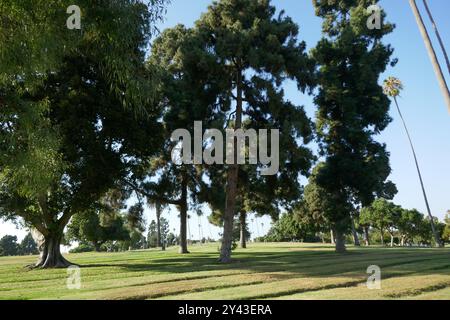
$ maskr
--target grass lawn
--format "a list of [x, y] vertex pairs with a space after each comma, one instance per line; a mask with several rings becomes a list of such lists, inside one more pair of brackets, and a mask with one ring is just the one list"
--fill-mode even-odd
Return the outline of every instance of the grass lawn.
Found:
[[[217, 244], [190, 247], [192, 254], [180, 256], [174, 247], [165, 252], [152, 250], [117, 253], [96, 253], [72, 254], [65, 256], [72, 262], [82, 265], [81, 274], [82, 289], [78, 290], [67, 290], [67, 270], [28, 270], [23, 267], [33, 262], [37, 257], [0, 257], [0, 299], [210, 299], [445, 299], [450, 300], [450, 249], [370, 248], [350, 248], [346, 255], [335, 254], [331, 245], [285, 244], [250, 244], [247, 250], [236, 250], [233, 264], [223, 265], [216, 263], [218, 255]], [[382, 290], [369, 290], [366, 285], [367, 276], [366, 271], [369, 265], [378, 265], [382, 272]]]

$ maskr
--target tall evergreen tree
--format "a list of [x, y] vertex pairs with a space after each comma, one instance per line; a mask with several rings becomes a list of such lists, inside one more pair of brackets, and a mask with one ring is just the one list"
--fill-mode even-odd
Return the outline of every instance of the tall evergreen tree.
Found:
[[37, 245], [32, 236], [31, 232], [29, 232], [20, 243], [20, 254], [23, 255], [37, 255], [39, 252]]
[[[213, 3], [196, 24], [196, 28], [206, 41], [204, 49], [215, 57], [213, 69], [219, 71], [224, 90], [221, 96], [230, 102], [233, 110], [230, 114], [234, 119], [229, 127], [236, 130], [241, 129], [244, 121], [249, 120], [251, 129], [281, 129], [281, 141], [290, 139], [298, 134], [300, 139], [309, 129], [309, 123], [304, 115], [299, 117], [299, 108], [285, 101], [283, 97], [284, 93], [281, 87], [283, 81], [289, 78], [297, 81], [300, 90], [305, 90], [308, 85], [312, 83], [309, 70], [314, 66], [305, 53], [305, 43], [297, 40], [299, 29], [297, 25], [282, 12], [276, 17], [276, 8], [270, 4], [269, 0], [222, 0]], [[237, 205], [239, 193], [239, 167], [235, 158], [234, 164], [228, 164], [226, 168], [226, 195], [223, 218], [224, 229], [220, 257], [220, 261], [225, 263], [230, 262], [231, 256], [233, 221], [238, 210]], [[304, 154], [304, 149], [295, 148], [299, 153], [290, 155], [298, 161], [308, 162], [309, 156]], [[295, 114], [295, 123], [289, 123], [291, 114]], [[286, 159], [280, 154], [281, 162]], [[235, 155], [237, 151], [235, 142]]]
[[344, 235], [351, 226], [350, 216], [353, 205], [360, 203], [364, 206], [369, 205], [377, 194], [383, 194], [393, 184], [385, 182], [390, 173], [389, 158], [386, 146], [375, 141], [374, 137], [386, 128], [391, 120], [388, 114], [390, 103], [378, 82], [380, 74], [385, 71], [394, 50], [388, 45], [383, 44], [382, 38], [393, 30], [394, 26], [385, 21], [384, 11], [382, 28], [370, 30], [366, 25], [370, 15], [366, 9], [379, 1], [365, 0], [340, 0], [336, 1], [314, 0], [316, 14], [324, 19], [323, 28], [324, 36], [312, 53], [319, 65], [318, 78], [319, 90], [315, 100], [317, 107], [317, 128], [320, 144], [320, 151], [325, 160], [317, 175], [317, 182], [333, 199], [336, 209], [331, 211], [328, 218], [336, 234], [336, 251], [341, 252], [345, 251]]
[[[182, 163], [174, 163], [172, 155], [179, 142], [171, 140], [172, 134], [178, 129], [183, 129], [188, 131], [192, 139], [197, 138], [194, 133], [194, 121], [202, 121], [202, 126], [200, 139], [203, 139], [203, 135], [206, 128], [210, 129], [223, 126], [224, 113], [220, 111], [226, 108], [227, 103], [220, 98], [221, 89], [217, 89], [222, 76], [214, 70], [214, 56], [204, 50], [205, 43], [194, 30], [179, 25], [163, 32], [154, 42], [152, 48], [152, 54], [148, 62], [149, 68], [158, 69], [163, 79], [159, 92], [161, 107], [164, 112], [162, 117], [164, 141], [157, 155], [148, 166], [143, 168], [141, 174], [130, 177], [129, 184], [135, 191], [147, 197], [148, 202], [159, 203], [163, 205], [176, 205], [180, 214], [180, 253], [189, 253], [187, 246], [187, 224], [189, 204], [198, 204], [197, 194], [202, 183], [202, 165], [197, 161], [195, 165], [191, 159]], [[193, 141], [189, 141], [190, 145], [194, 145]], [[200, 142], [202, 149], [204, 143]]]

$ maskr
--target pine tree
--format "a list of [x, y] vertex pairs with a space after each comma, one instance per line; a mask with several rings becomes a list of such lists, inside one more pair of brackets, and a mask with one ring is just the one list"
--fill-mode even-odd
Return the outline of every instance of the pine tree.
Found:
[[163, 32], [153, 43], [152, 54], [148, 62], [149, 68], [158, 72], [163, 80], [158, 93], [161, 101], [160, 107], [164, 111], [162, 116], [164, 141], [159, 150], [157, 156], [153, 158], [150, 164], [142, 169], [142, 173], [133, 177], [128, 183], [134, 190], [147, 197], [148, 202], [160, 203], [162, 205], [175, 205], [180, 213], [180, 253], [184, 254], [189, 253], [187, 246], [187, 218], [190, 204], [198, 204], [197, 194], [202, 183], [202, 174], [203, 166], [197, 163], [175, 163], [172, 158], [173, 152], [179, 141], [171, 141], [172, 135], [177, 129], [186, 129], [194, 139], [194, 127], [195, 121], [202, 121], [201, 140], [206, 129], [211, 129], [222, 126], [224, 121], [224, 114], [220, 110], [227, 107], [219, 97], [220, 91], [217, 87], [221, 77], [211, 66], [213, 56], [201, 50], [204, 43], [195, 31], [179, 25]]
[[[275, 16], [276, 8], [270, 4], [270, 0], [221, 0], [212, 4], [196, 24], [197, 31], [206, 41], [203, 47], [211, 55], [215, 57], [211, 70], [219, 70], [222, 92], [218, 97], [225, 97], [228, 106], [232, 106], [233, 111], [228, 114], [235, 119], [227, 126], [236, 130], [241, 129], [245, 121], [249, 121], [249, 127], [256, 129], [275, 129], [282, 128], [280, 141], [289, 140], [293, 135], [298, 138], [307, 137], [310, 128], [309, 123], [298, 107], [284, 101], [281, 85], [287, 79], [296, 80], [300, 90], [305, 90], [312, 82], [310, 71], [314, 65], [305, 53], [305, 43], [297, 40], [298, 26], [282, 12], [279, 16]], [[238, 210], [239, 192], [239, 165], [235, 162], [226, 166], [226, 181], [225, 204], [223, 212], [223, 223], [224, 229], [220, 257], [220, 261], [226, 263], [231, 261], [233, 221]], [[297, 162], [309, 162], [310, 154], [303, 149], [296, 148], [297, 154], [290, 154]], [[292, 114], [294, 114], [294, 123], [288, 117]], [[287, 159], [280, 155], [281, 162]], [[237, 152], [235, 143], [235, 157]]]
[[312, 53], [319, 65], [318, 76], [319, 91], [314, 101], [317, 106], [317, 128], [320, 144], [320, 151], [325, 160], [317, 175], [317, 182], [332, 198], [335, 204], [335, 210], [331, 211], [328, 218], [336, 234], [336, 251], [341, 252], [345, 251], [344, 235], [351, 227], [350, 215], [355, 204], [369, 205], [377, 194], [384, 194], [393, 185], [386, 180], [390, 173], [389, 158], [386, 146], [375, 141], [374, 137], [386, 128], [391, 120], [388, 114], [390, 103], [378, 82], [380, 74], [384, 72], [390, 61], [393, 50], [389, 45], [384, 45], [381, 38], [393, 31], [393, 25], [386, 22], [384, 12], [382, 28], [370, 30], [366, 25], [370, 15], [366, 9], [375, 2], [368, 0], [333, 1], [315, 0], [316, 14], [324, 19], [323, 28], [324, 36]]

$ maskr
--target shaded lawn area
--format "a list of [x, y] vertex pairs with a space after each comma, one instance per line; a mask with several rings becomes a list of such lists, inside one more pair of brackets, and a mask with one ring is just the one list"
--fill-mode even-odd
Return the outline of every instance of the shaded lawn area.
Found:
[[[164, 252], [153, 250], [116, 253], [94, 253], [70, 254], [66, 256], [71, 262], [81, 265], [81, 290], [71, 290], [67, 288], [67, 270], [28, 270], [23, 267], [33, 262], [37, 257], [0, 257], [0, 299], [207, 299], [446, 299], [450, 300], [450, 249], [396, 248], [350, 248], [346, 255], [335, 254], [332, 246], [323, 245], [283, 243], [279, 244], [250, 244], [248, 249], [234, 251], [234, 263], [226, 265], [217, 263], [219, 243], [191, 247], [191, 254], [182, 256], [177, 253], [177, 247]], [[366, 285], [368, 275], [365, 270], [371, 265], [378, 265], [382, 272], [382, 290], [369, 290]]]

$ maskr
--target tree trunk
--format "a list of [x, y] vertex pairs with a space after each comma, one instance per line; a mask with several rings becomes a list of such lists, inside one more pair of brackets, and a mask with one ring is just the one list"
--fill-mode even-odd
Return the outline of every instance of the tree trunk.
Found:
[[383, 247], [384, 245], [384, 234], [383, 229], [380, 230], [381, 238], [380, 236], [381, 244]]
[[99, 242], [95, 241], [94, 243], [93, 241], [93, 245], [96, 252], [100, 252], [101, 246]]
[[360, 246], [360, 243], [358, 235], [356, 231], [356, 229], [353, 217], [352, 216], [351, 221], [352, 232], [354, 240], [354, 245], [356, 246]]
[[403, 123], [410, 145], [413, 155], [422, 191], [428, 215], [430, 219], [430, 222], [433, 235], [436, 242], [436, 247], [445, 247], [441, 242], [435, 227], [434, 220], [431, 211], [427, 195], [420, 168], [416, 152], [410, 135], [397, 100], [394, 96], [394, 100], [401, 119]]
[[42, 245], [42, 251], [40, 255], [39, 259], [33, 268], [44, 268], [42, 269], [51, 268], [66, 268], [74, 264], [71, 263], [65, 259], [62, 255], [60, 251], [60, 246], [62, 238], [62, 231], [56, 232], [49, 231], [48, 235], [44, 236], [44, 242]]
[[390, 234], [391, 238], [390, 247], [394, 247], [394, 235], [392, 234]]
[[364, 227], [364, 235], [366, 246], [370, 246], [369, 230], [369, 227], [365, 226], [367, 227]]
[[160, 203], [156, 203], [155, 205], [157, 228], [157, 245], [158, 247], [162, 247], [161, 238], [161, 227], [160, 223], [161, 213], [161, 207]]
[[450, 74], [450, 61], [444, 44], [442, 39], [438, 28], [436, 24], [430, 9], [428, 5], [427, 0], [423, 0], [424, 5], [430, 19], [432, 23], [433, 28], [435, 32], [446, 62], [448, 71], [449, 71]]
[[334, 245], [335, 245], [335, 238], [333, 229], [330, 230], [331, 244]]
[[[239, 167], [237, 163], [237, 153], [238, 151], [236, 138], [234, 141], [234, 164], [230, 165], [229, 166], [227, 177], [225, 210], [224, 215], [224, 224], [222, 242], [219, 262], [223, 263], [227, 263], [231, 262], [232, 240], [233, 227], [235, 212], [238, 181]], [[242, 108], [243, 104], [242, 89], [242, 75], [240, 69], [237, 73], [237, 92], [235, 130], [241, 129], [242, 124]]]
[[337, 253], [344, 253], [346, 252], [345, 239], [345, 234], [338, 230], [335, 231], [336, 234], [335, 249]]
[[243, 210], [240, 214], [240, 248], [244, 249], [247, 248], [246, 243], [246, 233], [245, 235], [246, 227], [246, 212], [244, 211]]
[[[435, 72], [438, 79], [439, 84], [449, 111], [450, 113], [450, 95], [447, 84], [437, 57], [428, 33], [419, 10], [416, 4], [415, 0], [410, 0], [410, 4], [414, 15], [418, 24], [419, 30], [422, 36], [432, 64]], [[439, 245], [440, 241], [437, 242]]]
[[187, 246], [187, 181], [185, 177], [183, 177], [182, 182], [182, 191], [181, 202], [179, 206], [180, 214], [180, 248], [179, 252], [182, 254], [188, 254], [189, 252]]

